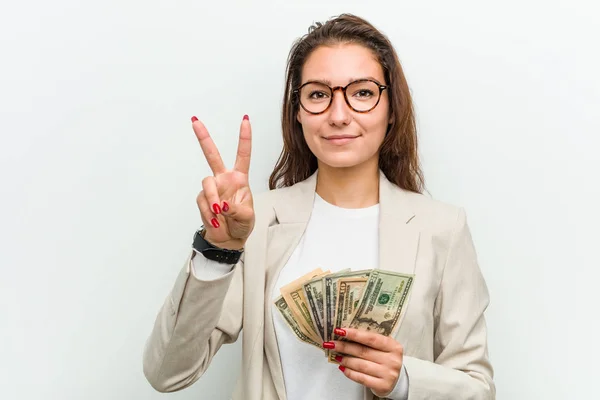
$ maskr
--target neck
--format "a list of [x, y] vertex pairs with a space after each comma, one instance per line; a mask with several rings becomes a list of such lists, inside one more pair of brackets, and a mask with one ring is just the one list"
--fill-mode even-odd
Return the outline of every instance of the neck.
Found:
[[336, 168], [325, 165], [319, 162], [319, 168], [317, 178], [316, 193], [329, 203], [344, 208], [364, 208], [378, 204], [379, 200], [379, 175], [378, 158], [375, 158], [375, 162], [370, 162], [352, 167], [344, 168]]

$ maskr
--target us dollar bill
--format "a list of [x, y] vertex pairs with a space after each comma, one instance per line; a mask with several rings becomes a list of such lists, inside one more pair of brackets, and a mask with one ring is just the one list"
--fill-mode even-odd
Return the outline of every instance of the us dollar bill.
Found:
[[325, 319], [324, 324], [325, 334], [324, 341], [331, 341], [333, 337], [333, 331], [335, 327], [335, 315], [337, 296], [337, 285], [339, 280], [343, 278], [368, 278], [371, 270], [352, 271], [346, 271], [328, 275], [323, 278], [324, 294], [324, 317]]
[[337, 293], [334, 322], [334, 328], [345, 328], [349, 326], [362, 297], [362, 294], [368, 280], [367, 278], [343, 278], [338, 280], [337, 289]]
[[363, 292], [362, 298], [348, 327], [368, 331], [374, 331], [389, 337], [395, 330], [402, 314], [405, 309], [405, 304], [411, 291], [414, 275], [403, 274], [389, 271], [375, 269], [372, 270]]
[[322, 350], [322, 346], [303, 333], [299, 326], [297, 322], [294, 318], [288, 305], [283, 296], [279, 296], [274, 303], [288, 325], [292, 330], [298, 339], [304, 342], [312, 345]]
[[303, 293], [302, 287], [297, 287], [292, 290], [284, 293], [282, 295], [288, 304], [291, 305], [291, 311], [294, 317], [301, 327], [305, 334], [311, 337], [315, 341], [320, 341], [320, 337], [317, 332], [311, 317], [308, 307], [308, 303]]
[[[367, 278], [342, 278], [338, 280], [337, 287], [337, 295], [335, 311], [335, 319], [334, 328], [345, 328], [349, 326], [352, 320], [356, 310], [361, 300], [363, 291], [368, 280]], [[334, 351], [328, 351], [327, 356], [329, 362], [339, 364], [335, 359], [335, 356], [339, 354]]]
[[297, 322], [302, 332], [316, 342], [318, 342], [322, 340], [316, 329], [309, 310], [308, 302], [304, 294], [303, 285], [306, 281], [323, 274], [323, 270], [319, 269], [309, 273], [280, 289], [281, 294], [286, 301], [294, 318]]
[[304, 284], [303, 288], [309, 307], [310, 313], [316, 328], [322, 340], [324, 339], [324, 316], [323, 305], [324, 301], [323, 296], [323, 280], [321, 277], [317, 277]]

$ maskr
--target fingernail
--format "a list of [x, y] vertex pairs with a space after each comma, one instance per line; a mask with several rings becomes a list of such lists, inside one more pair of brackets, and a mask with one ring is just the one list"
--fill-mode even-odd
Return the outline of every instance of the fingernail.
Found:
[[211, 207], [213, 207], [213, 211], [215, 214], [219, 214], [221, 213], [221, 209], [220, 206], [216, 203]]
[[339, 367], [338, 367], [340, 371], [344, 372], [346, 368], [345, 367], [340, 365]]
[[335, 334], [339, 336], [346, 336], [346, 331], [344, 329], [336, 328], [335, 327], [334, 332]]
[[323, 344], [323, 348], [329, 349], [333, 349], [335, 348], [335, 344], [332, 342], [324, 342]]
[[243, 119], [245, 120], [249, 120], [249, 116], [248, 115], [244, 115]]
[[335, 359], [337, 362], [341, 362], [343, 358], [344, 357], [337, 355], [339, 356], [335, 356]]
[[229, 211], [229, 206], [227, 202], [223, 202], [223, 205], [222, 210], [225, 212]]
[[199, 119], [195, 116], [194, 115], [191, 119], [192, 123], [198, 120]]
[[212, 218], [211, 220], [211, 224], [212, 224], [214, 228], [219, 228], [220, 226], [220, 225], [217, 219], [216, 218]]

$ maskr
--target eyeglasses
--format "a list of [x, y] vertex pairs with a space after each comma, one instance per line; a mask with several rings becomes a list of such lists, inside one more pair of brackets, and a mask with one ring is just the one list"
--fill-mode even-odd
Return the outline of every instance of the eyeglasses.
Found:
[[350, 108], [359, 113], [366, 113], [374, 109], [378, 104], [380, 100], [382, 92], [389, 87], [385, 85], [382, 85], [377, 81], [369, 79], [362, 79], [351, 82], [344, 87], [341, 86], [331, 87], [321, 82], [308, 81], [292, 92], [299, 96], [300, 104], [304, 110], [311, 114], [317, 115], [326, 112], [331, 105], [333, 98], [333, 93], [337, 90], [342, 90], [346, 103]]

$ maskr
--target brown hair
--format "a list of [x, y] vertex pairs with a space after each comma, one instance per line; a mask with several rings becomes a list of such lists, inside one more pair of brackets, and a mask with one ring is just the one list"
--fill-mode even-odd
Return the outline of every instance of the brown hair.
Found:
[[296, 118], [299, 102], [293, 91], [300, 86], [302, 69], [309, 55], [320, 46], [328, 46], [347, 43], [359, 44], [371, 50], [381, 64], [388, 89], [390, 109], [393, 121], [388, 127], [388, 131], [380, 149], [379, 166], [389, 181], [404, 189], [419, 193], [424, 190], [424, 180], [418, 156], [416, 126], [411, 95], [398, 57], [389, 39], [367, 21], [351, 14], [343, 14], [324, 23], [317, 22], [309, 28], [308, 33], [297, 40], [291, 48], [287, 62], [285, 89], [282, 114], [283, 148], [269, 180], [269, 188], [286, 187], [302, 181], [312, 175], [317, 170], [317, 159], [306, 144], [302, 131], [302, 127]]

